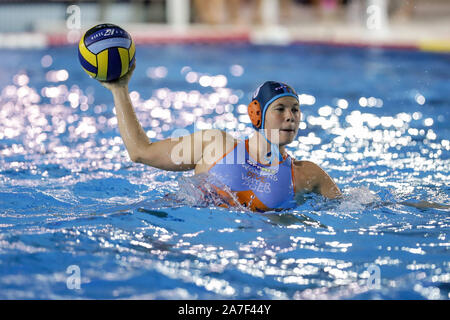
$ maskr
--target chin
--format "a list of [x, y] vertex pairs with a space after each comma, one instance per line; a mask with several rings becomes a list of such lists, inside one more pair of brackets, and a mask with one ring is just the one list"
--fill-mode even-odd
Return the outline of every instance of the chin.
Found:
[[283, 147], [290, 144], [293, 140], [291, 140], [284, 142], [283, 140], [279, 145], [279, 147]]
[[293, 137], [292, 139], [280, 139], [280, 141], [279, 146], [281, 147], [289, 144], [293, 142], [294, 141]]
[[276, 142], [272, 141], [272, 137], [270, 135], [266, 138], [272, 143], [277, 145], [281, 147], [282, 146], [289, 144], [294, 141], [294, 140], [298, 133], [298, 131], [293, 131], [295, 132], [290, 133], [279, 131], [278, 132], [278, 136], [276, 140], [278, 140], [278, 143], [274, 143]]
[[297, 132], [293, 133], [288, 135], [290, 136], [288, 136], [284, 138], [280, 136], [280, 139], [279, 146], [284, 146], [289, 144], [294, 141], [295, 137], [297, 136]]

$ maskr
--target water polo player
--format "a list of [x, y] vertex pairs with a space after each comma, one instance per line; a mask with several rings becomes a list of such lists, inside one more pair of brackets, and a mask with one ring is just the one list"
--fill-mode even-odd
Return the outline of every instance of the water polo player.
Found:
[[261, 85], [255, 92], [248, 108], [249, 117], [256, 132], [248, 139], [240, 141], [223, 131], [215, 129], [201, 130], [177, 139], [171, 138], [159, 141], [151, 142], [139, 123], [129, 96], [128, 83], [135, 66], [134, 64], [131, 71], [121, 79], [111, 82], [101, 82], [113, 95], [120, 133], [131, 160], [164, 170], [177, 171], [194, 170], [196, 175], [206, 174], [216, 181], [214, 192], [218, 193], [223, 200], [222, 206], [243, 206], [255, 211], [262, 211], [286, 209], [295, 207], [294, 194], [314, 192], [332, 200], [342, 195], [340, 190], [327, 173], [317, 165], [309, 161], [301, 161], [290, 158], [284, 147], [292, 142], [297, 135], [301, 115], [298, 96], [293, 89], [284, 83], [268, 81]]

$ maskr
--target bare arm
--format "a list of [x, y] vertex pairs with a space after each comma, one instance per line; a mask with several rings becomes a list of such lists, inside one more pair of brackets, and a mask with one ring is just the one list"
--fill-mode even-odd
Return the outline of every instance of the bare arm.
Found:
[[111, 91], [113, 95], [119, 130], [121, 136], [131, 160], [136, 161], [139, 156], [140, 151], [151, 143], [145, 132], [141, 126], [132, 105], [129, 95], [128, 86], [116, 86]]
[[296, 189], [295, 192], [314, 192], [320, 194], [329, 199], [334, 199], [343, 195], [340, 190], [331, 177], [322, 169], [317, 165], [312, 162], [308, 161], [294, 161], [294, 176]]
[[128, 84], [136, 65], [134, 63], [129, 72], [123, 77], [117, 80], [108, 82], [100, 81], [103, 86], [111, 91], [114, 101], [118, 123], [119, 131], [128, 153], [131, 160], [136, 161], [139, 157], [140, 152], [151, 144], [151, 142], [140, 124], [133, 107], [129, 94]]
[[450, 205], [441, 204], [433, 202], [423, 201], [424, 200], [417, 202], [407, 202], [407, 201], [399, 203], [406, 206], [414, 207], [420, 209], [436, 208], [437, 209], [450, 209]]
[[211, 143], [216, 142], [220, 139], [224, 138], [225, 133], [218, 130], [203, 130], [178, 138], [171, 138], [153, 142], [148, 138], [139, 121], [134, 110], [129, 94], [128, 87], [128, 83], [134, 70], [135, 66], [134, 64], [129, 73], [124, 77], [116, 81], [110, 82], [101, 82], [101, 84], [112, 92], [114, 100], [118, 122], [119, 131], [130, 158], [134, 162], [143, 163], [161, 169], [173, 171], [185, 171], [195, 169], [196, 164], [203, 158], [205, 148]]

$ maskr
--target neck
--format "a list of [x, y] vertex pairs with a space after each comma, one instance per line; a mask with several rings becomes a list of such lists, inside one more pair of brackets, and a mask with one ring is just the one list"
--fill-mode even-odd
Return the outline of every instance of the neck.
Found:
[[[269, 161], [267, 161], [268, 154], [271, 152], [271, 145], [262, 134], [257, 130], [249, 139], [249, 152], [251, 157], [256, 160], [260, 163], [265, 164], [269, 164]], [[277, 144], [273, 144], [278, 148], [281, 155], [285, 155], [285, 146], [280, 146]], [[279, 162], [276, 156], [272, 164], [276, 164]]]

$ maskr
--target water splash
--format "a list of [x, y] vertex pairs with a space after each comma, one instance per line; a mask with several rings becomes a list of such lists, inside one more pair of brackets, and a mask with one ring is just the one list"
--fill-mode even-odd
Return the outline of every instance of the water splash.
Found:
[[380, 201], [380, 197], [378, 196], [366, 186], [351, 188], [344, 190], [343, 197], [337, 209], [337, 210], [345, 213], [360, 212], [365, 209], [368, 205], [376, 203]]

